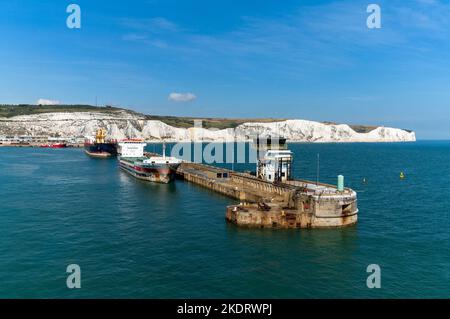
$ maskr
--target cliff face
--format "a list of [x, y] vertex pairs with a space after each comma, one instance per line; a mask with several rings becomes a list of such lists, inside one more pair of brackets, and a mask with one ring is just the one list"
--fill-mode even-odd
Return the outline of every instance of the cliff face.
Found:
[[186, 129], [174, 127], [157, 120], [148, 120], [143, 116], [129, 113], [125, 111], [119, 111], [111, 114], [91, 112], [49, 113], [17, 116], [9, 118], [0, 118], [0, 135], [60, 136], [65, 137], [81, 137], [92, 136], [99, 127], [107, 128], [110, 138], [120, 139], [137, 137], [147, 140], [158, 140], [163, 139], [171, 141], [231, 141], [235, 139], [239, 141], [245, 141], [257, 134], [266, 135], [278, 135], [286, 137], [289, 141], [298, 142], [397, 142], [416, 141], [415, 133], [395, 128], [379, 127], [367, 133], [357, 133], [350, 126], [343, 124], [335, 125], [303, 120], [291, 120], [268, 123], [245, 123], [233, 128], [219, 130], [198, 128], [190, 128]]

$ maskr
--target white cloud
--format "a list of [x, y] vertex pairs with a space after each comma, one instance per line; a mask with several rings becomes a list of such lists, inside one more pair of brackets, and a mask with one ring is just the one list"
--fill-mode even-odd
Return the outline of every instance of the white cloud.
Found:
[[160, 29], [171, 31], [176, 31], [177, 29], [177, 25], [174, 23], [166, 19], [161, 17], [157, 17], [150, 20], [152, 25]]
[[194, 100], [198, 97], [192, 93], [181, 93], [173, 92], [169, 94], [168, 100], [176, 102], [189, 102]]
[[125, 19], [122, 19], [122, 24], [129, 28], [137, 30], [147, 31], [155, 33], [166, 32], [173, 32], [178, 31], [178, 26], [174, 23], [162, 17], [154, 17], [156, 18], [144, 19], [133, 19], [129, 18]]
[[56, 100], [43, 99], [41, 98], [35, 103], [38, 105], [59, 105], [60, 103], [60, 101]]
[[418, 0], [419, 3], [428, 4], [433, 5], [438, 4], [438, 1], [436, 0]]
[[133, 33], [130, 33], [123, 36], [122, 37], [123, 40], [128, 41], [136, 42], [141, 41], [148, 40], [148, 37], [145, 35]]

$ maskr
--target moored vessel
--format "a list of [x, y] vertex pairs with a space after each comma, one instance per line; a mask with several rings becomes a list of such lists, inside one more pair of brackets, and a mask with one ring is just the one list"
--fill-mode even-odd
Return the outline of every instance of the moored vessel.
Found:
[[109, 158], [117, 156], [117, 142], [114, 140], [106, 140], [107, 133], [105, 129], [98, 129], [96, 133], [95, 139], [91, 138], [86, 139], [84, 144], [85, 152], [88, 155], [95, 158]]
[[39, 146], [42, 148], [66, 148], [67, 146], [67, 144], [65, 143], [54, 143], [50, 144], [43, 144]]
[[165, 151], [165, 143], [163, 146], [163, 155], [144, 153], [144, 149], [147, 144], [141, 140], [132, 139], [130, 140], [124, 140], [118, 143], [118, 147], [120, 168], [136, 178], [147, 181], [162, 183], [168, 183], [174, 180], [176, 171], [181, 162], [178, 158], [166, 156]]

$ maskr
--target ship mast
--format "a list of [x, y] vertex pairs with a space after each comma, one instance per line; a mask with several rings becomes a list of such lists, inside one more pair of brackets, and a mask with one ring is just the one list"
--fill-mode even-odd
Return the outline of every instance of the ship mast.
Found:
[[165, 141], [168, 136], [165, 134], [162, 136], [161, 137], [163, 143], [162, 148], [162, 156], [165, 161], [166, 157], [166, 145]]
[[166, 147], [165, 140], [163, 140], [163, 147], [162, 145], [163, 151], [163, 159], [167, 158], [166, 157]]

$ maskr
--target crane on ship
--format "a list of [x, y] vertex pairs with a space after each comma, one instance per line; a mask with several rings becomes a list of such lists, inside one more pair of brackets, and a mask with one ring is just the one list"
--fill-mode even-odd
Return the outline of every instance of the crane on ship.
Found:
[[96, 143], [100, 144], [105, 143], [105, 139], [107, 134], [107, 131], [105, 129], [101, 128], [96, 131]]

